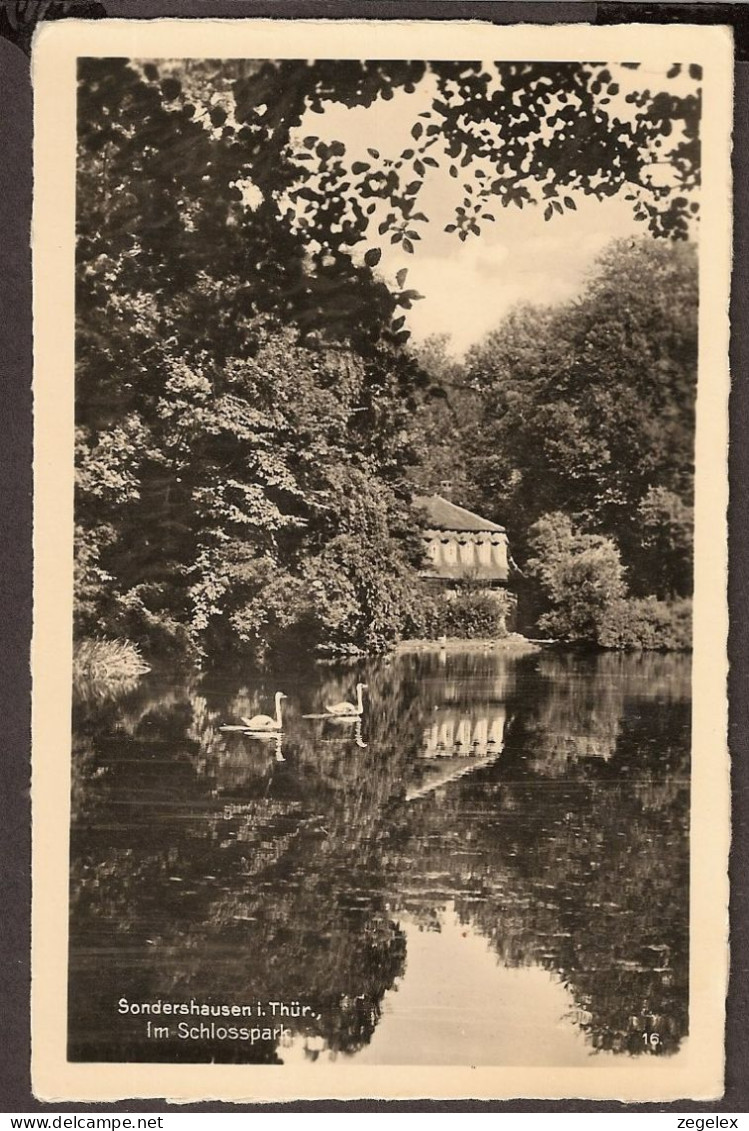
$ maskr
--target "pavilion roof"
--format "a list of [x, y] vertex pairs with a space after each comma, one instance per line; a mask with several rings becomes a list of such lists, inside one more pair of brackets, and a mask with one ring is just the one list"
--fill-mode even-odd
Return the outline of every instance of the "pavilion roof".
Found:
[[438, 529], [454, 531], [483, 531], [504, 532], [505, 528], [451, 502], [438, 494], [427, 496], [418, 496], [413, 499], [414, 505], [425, 511], [429, 526]]

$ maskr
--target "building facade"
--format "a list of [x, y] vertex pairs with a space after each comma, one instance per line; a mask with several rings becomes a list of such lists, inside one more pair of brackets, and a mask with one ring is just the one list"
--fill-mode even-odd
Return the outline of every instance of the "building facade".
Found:
[[447, 582], [454, 580], [473, 580], [505, 586], [510, 573], [508, 543], [505, 528], [459, 506], [438, 494], [414, 498], [414, 504], [423, 515], [423, 537], [428, 563], [424, 571], [426, 577]]

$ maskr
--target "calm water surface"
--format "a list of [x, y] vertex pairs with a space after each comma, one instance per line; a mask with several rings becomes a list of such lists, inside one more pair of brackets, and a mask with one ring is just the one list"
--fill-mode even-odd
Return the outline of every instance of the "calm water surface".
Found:
[[[116, 696], [78, 687], [74, 711], [69, 1058], [75, 1060], [199, 1062], [570, 1065], [631, 1055], [672, 1055], [687, 1036], [690, 661], [685, 657], [446, 651], [255, 676], [160, 670]], [[253, 1017], [164, 1016], [119, 1011], [119, 1000], [252, 1008]], [[276, 690], [286, 692], [282, 734], [255, 738], [219, 728], [271, 708]], [[360, 722], [305, 718], [342, 699], [354, 700], [357, 681], [369, 684]], [[225, 1034], [230, 1026], [260, 1029], [253, 1039]], [[642, 1037], [658, 1033], [655, 1048]]]

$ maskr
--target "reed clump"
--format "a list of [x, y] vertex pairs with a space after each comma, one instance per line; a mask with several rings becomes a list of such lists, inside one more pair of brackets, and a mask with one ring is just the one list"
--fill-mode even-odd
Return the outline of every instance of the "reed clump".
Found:
[[149, 666], [145, 662], [137, 645], [127, 640], [83, 639], [74, 646], [73, 669], [74, 678], [102, 682], [130, 680], [149, 671]]

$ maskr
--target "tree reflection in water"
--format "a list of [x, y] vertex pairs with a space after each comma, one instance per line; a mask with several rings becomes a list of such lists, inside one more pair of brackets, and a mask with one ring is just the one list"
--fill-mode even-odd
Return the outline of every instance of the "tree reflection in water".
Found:
[[[687, 1031], [689, 735], [690, 668], [684, 656], [466, 653], [401, 655], [389, 660], [263, 676], [250, 683], [225, 675], [152, 673], [117, 699], [80, 695], [74, 711], [69, 1052], [70, 1059], [277, 1062], [285, 1057], [279, 1042], [148, 1040], [143, 1017], [118, 1016], [117, 999], [237, 1003], [302, 1000], [313, 1013], [287, 1022], [314, 1060], [321, 1052], [352, 1055], [371, 1041], [388, 990], [408, 973], [403, 918], [435, 931], [448, 904], [467, 928], [485, 937], [504, 965], [545, 967], [567, 986], [572, 1004], [568, 1024], [584, 1031], [591, 1048], [639, 1054], [646, 1050], [642, 1032], [659, 1032], [658, 1053], [675, 1052]], [[220, 725], [257, 712], [279, 687], [289, 696], [279, 741], [221, 732]], [[302, 718], [349, 694], [360, 678], [370, 689], [362, 725]]]

